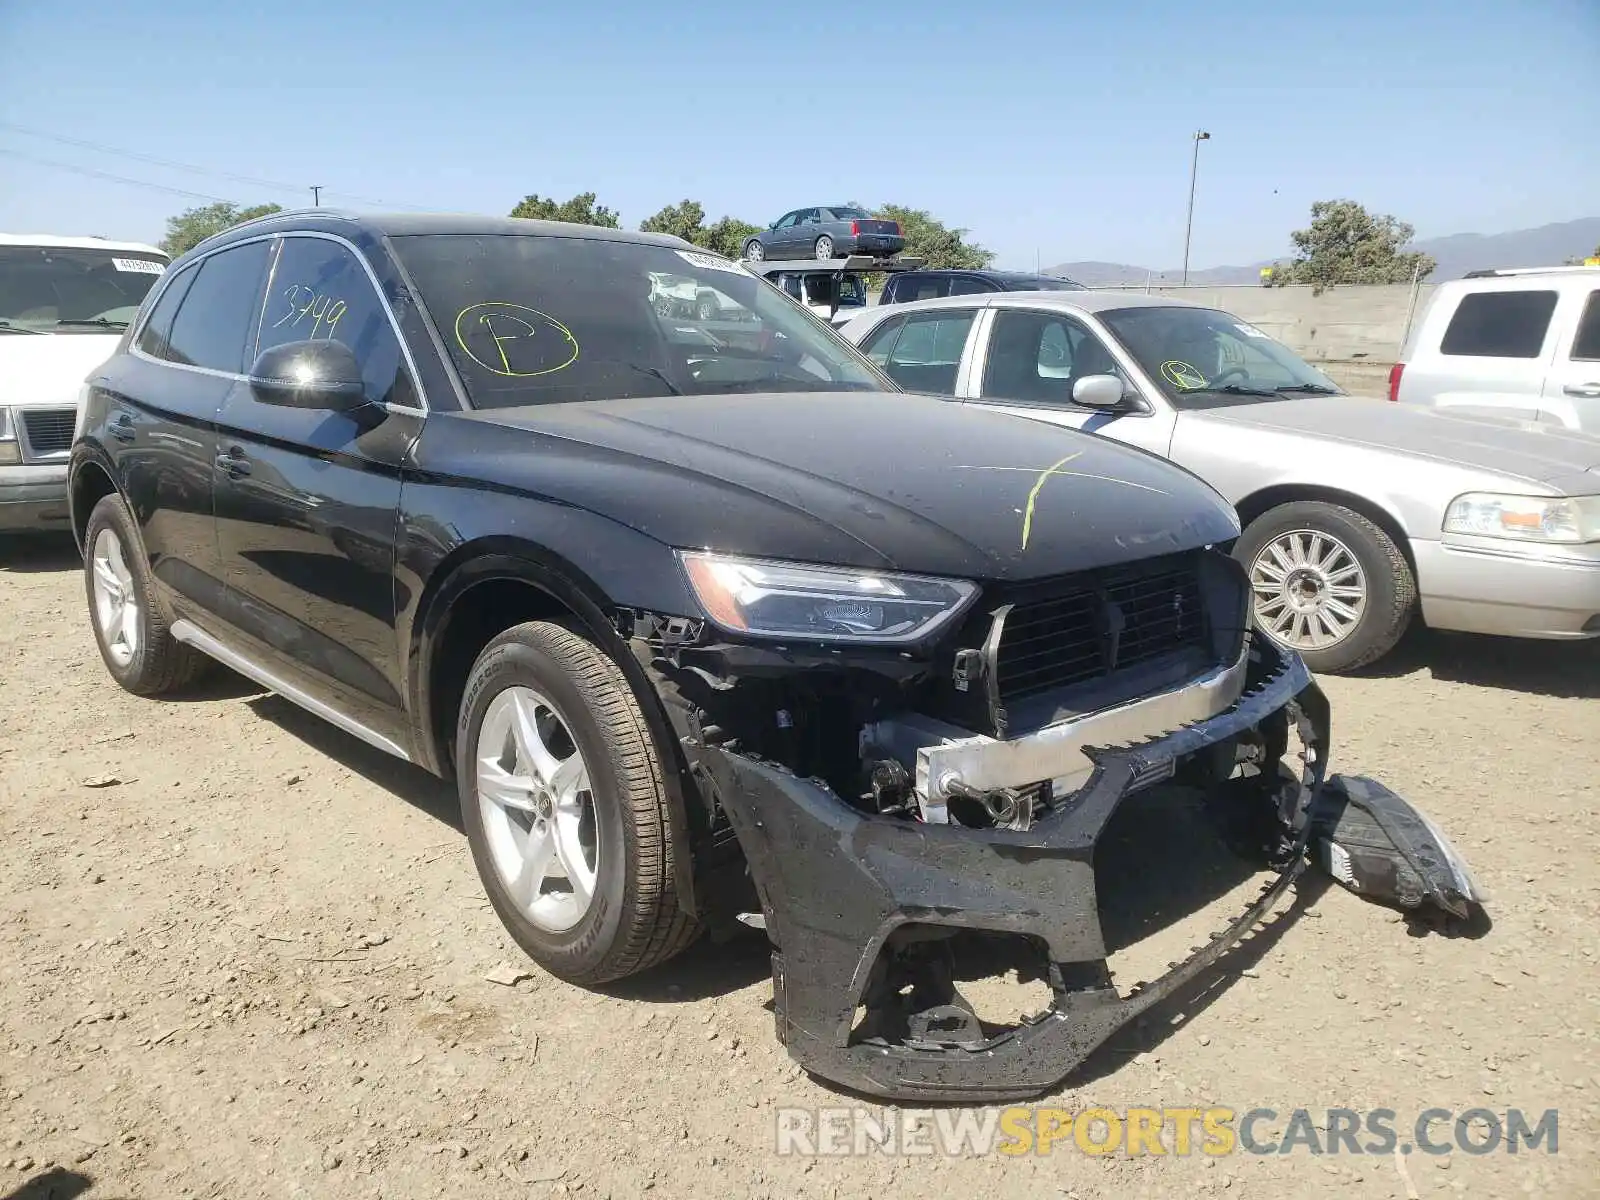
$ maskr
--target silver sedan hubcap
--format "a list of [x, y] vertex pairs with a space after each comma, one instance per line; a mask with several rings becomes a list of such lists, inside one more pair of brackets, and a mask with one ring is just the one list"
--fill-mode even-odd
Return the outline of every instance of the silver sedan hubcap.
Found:
[[1322, 650], [1343, 641], [1353, 633], [1364, 615], [1368, 596], [1367, 583], [1359, 562], [1344, 543], [1323, 531], [1300, 529], [1284, 533], [1262, 548], [1250, 568], [1254, 612], [1258, 623], [1276, 639], [1298, 650]]
[[593, 900], [599, 862], [596, 820], [588, 769], [565, 720], [549, 699], [529, 688], [515, 685], [500, 692], [489, 704], [479, 732], [476, 756], [476, 790], [489, 853], [498, 876], [514, 904], [532, 923], [550, 932], [568, 931], [582, 919]]
[[128, 666], [137, 651], [139, 643], [139, 611], [134, 583], [120, 539], [111, 528], [99, 531], [92, 548], [90, 564], [96, 620], [101, 639], [112, 659], [120, 666]]

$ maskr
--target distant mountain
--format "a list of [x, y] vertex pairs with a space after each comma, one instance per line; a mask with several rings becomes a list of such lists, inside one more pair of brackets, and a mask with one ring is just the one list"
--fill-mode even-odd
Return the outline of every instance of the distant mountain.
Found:
[[[1560, 265], [1570, 258], [1586, 256], [1600, 246], [1600, 216], [1491, 235], [1468, 233], [1416, 241], [1406, 248], [1424, 251], [1437, 259], [1437, 268], [1428, 281], [1437, 282], [1461, 277], [1470, 271], [1497, 268]], [[1143, 284], [1149, 279], [1156, 283], [1176, 284], [1182, 276], [1181, 267], [1154, 271], [1144, 267], [1098, 261], [1079, 261], [1048, 268], [1046, 273], [1066, 276], [1080, 283], [1106, 286]], [[1259, 280], [1259, 270], [1274, 260], [1265, 259], [1247, 266], [1226, 266], [1189, 270], [1189, 283], [1201, 285], [1256, 284]]]

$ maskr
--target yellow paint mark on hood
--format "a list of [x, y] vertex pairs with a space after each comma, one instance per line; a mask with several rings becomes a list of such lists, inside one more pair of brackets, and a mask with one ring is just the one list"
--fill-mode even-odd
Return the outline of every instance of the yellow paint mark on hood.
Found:
[[1064, 466], [1082, 455], [1082, 450], [1062, 458], [1041, 472], [1038, 476], [1028, 495], [1022, 529], [1021, 548], [1026, 550], [1031, 532], [1031, 525], [1037, 497], [1047, 480]]

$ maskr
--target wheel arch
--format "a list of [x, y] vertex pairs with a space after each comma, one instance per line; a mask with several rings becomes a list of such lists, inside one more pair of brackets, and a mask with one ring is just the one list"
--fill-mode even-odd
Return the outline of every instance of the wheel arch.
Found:
[[1264, 514], [1281, 505], [1296, 502], [1323, 502], [1347, 508], [1367, 518], [1384, 531], [1400, 551], [1415, 579], [1417, 565], [1409, 537], [1399, 517], [1387, 508], [1367, 497], [1335, 487], [1313, 484], [1285, 483], [1263, 488], [1240, 499], [1236, 504], [1242, 532]]
[[84, 538], [90, 516], [95, 506], [106, 496], [120, 493], [110, 467], [96, 457], [80, 456], [73, 464], [69, 478], [68, 501], [72, 534], [81, 554], [85, 551]]
[[433, 572], [418, 605], [411, 638], [408, 684], [416, 759], [421, 766], [445, 778], [454, 777], [455, 735], [460, 703], [470, 671], [484, 645], [507, 629], [530, 620], [572, 621], [623, 673], [634, 691], [656, 749], [672, 817], [678, 894], [693, 913], [694, 893], [686, 791], [692, 787], [683, 755], [656, 690], [614, 622], [616, 606], [599, 585], [571, 564], [543, 548], [508, 536], [481, 538], [458, 547]]

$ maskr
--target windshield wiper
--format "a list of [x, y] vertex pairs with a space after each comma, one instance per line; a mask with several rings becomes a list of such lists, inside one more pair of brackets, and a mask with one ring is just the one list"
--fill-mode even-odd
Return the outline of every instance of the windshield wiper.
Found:
[[55, 322], [56, 326], [87, 327], [94, 327], [119, 330], [125, 330], [130, 322], [113, 320], [102, 317], [88, 319], [62, 319]]
[[1312, 383], [1284, 385], [1275, 388], [1276, 392], [1281, 394], [1298, 392], [1316, 395], [1337, 395], [1342, 394], [1338, 388]]
[[1182, 394], [1189, 395], [1197, 393], [1204, 393], [1255, 396], [1273, 398], [1277, 397], [1279, 392], [1272, 390], [1248, 387], [1237, 384], [1229, 384], [1219, 387], [1202, 387], [1181, 389]]
[[657, 368], [619, 360], [600, 360], [599, 361], [615, 365], [653, 377], [666, 386], [672, 395], [677, 396], [685, 395], [684, 391], [665, 374]]
[[20, 334], [41, 334], [43, 331], [21, 326], [12, 325], [9, 321], [0, 319], [0, 332]]

